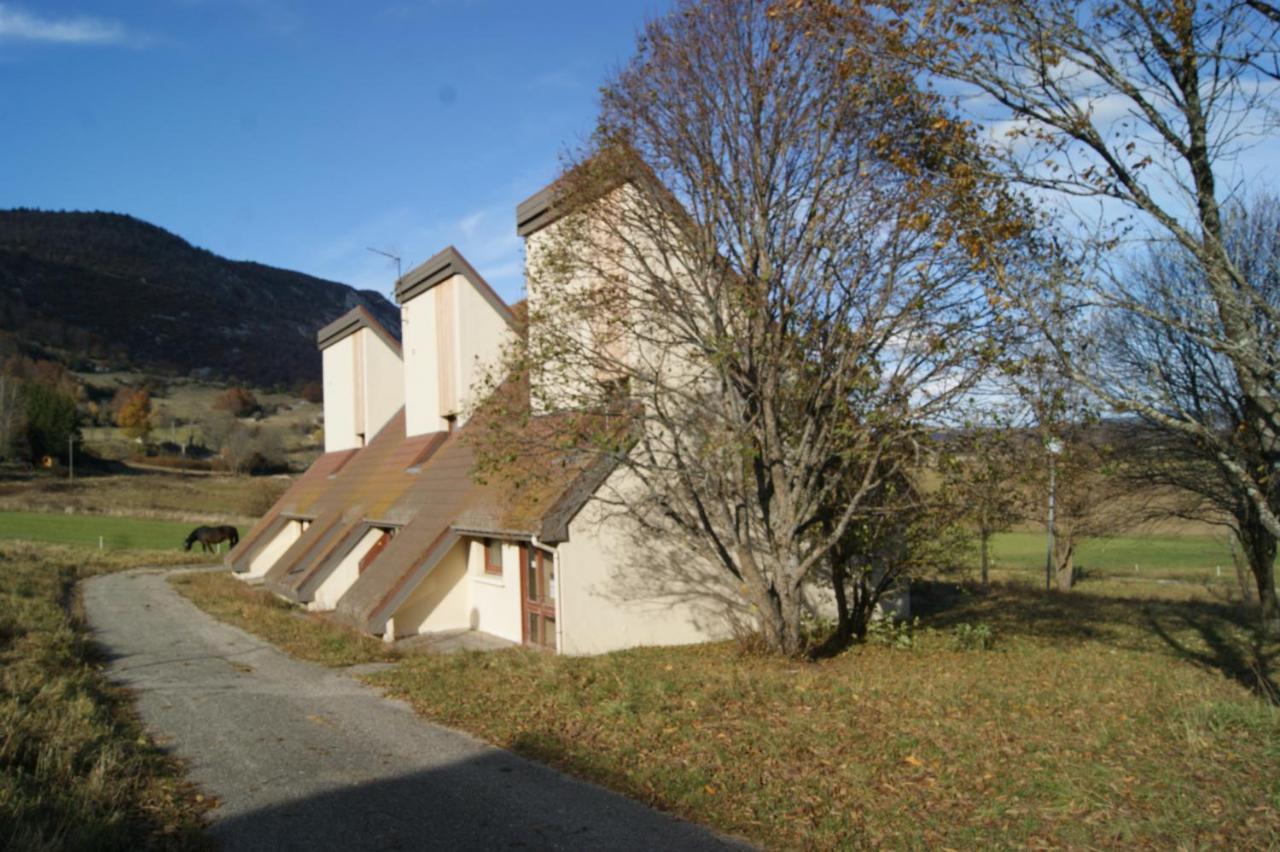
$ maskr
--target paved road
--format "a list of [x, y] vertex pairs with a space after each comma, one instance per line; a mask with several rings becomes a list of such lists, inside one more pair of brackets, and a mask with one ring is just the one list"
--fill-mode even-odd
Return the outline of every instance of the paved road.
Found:
[[225, 849], [545, 849], [724, 849], [728, 844], [710, 833], [658, 813], [628, 799], [483, 744], [463, 734], [423, 722], [401, 704], [383, 698], [345, 673], [292, 659], [245, 632], [212, 619], [176, 593], [159, 572], [131, 572], [90, 578], [84, 585], [84, 602], [96, 638], [109, 651], [111, 678], [136, 690], [139, 713], [154, 737], [188, 762], [191, 778], [220, 801], [210, 831]]

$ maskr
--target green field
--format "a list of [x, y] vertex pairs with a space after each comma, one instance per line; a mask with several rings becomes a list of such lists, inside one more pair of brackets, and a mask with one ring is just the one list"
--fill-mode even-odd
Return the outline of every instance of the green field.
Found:
[[[1112, 578], [1171, 579], [1201, 582], [1237, 582], [1229, 545], [1225, 536], [1219, 537], [1201, 536], [1121, 536], [1086, 540], [1077, 547], [1076, 562], [1085, 578], [1104, 577]], [[1047, 544], [1044, 533], [1011, 532], [995, 535], [992, 546], [993, 570], [1010, 574], [1043, 577]], [[976, 548], [970, 562], [977, 566]]]
[[186, 522], [94, 515], [82, 515], [5, 511], [0, 513], [0, 539], [15, 539], [77, 545], [98, 548], [100, 544], [104, 550], [179, 550], [194, 525]]

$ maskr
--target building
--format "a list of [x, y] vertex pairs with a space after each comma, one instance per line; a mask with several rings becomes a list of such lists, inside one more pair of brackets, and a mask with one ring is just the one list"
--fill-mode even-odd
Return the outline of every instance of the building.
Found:
[[[563, 458], [522, 482], [475, 481], [467, 415], [484, 401], [472, 399], [478, 379], [520, 327], [515, 314], [455, 249], [449, 247], [399, 279], [395, 294], [402, 307], [403, 340], [398, 342], [363, 309], [352, 311], [318, 332], [324, 372], [325, 452], [226, 557], [238, 576], [368, 633], [392, 638], [469, 630], [569, 654], [598, 653], [637, 645], [691, 643], [727, 637], [748, 617], [739, 596], [713, 567], [691, 563], [685, 554], [664, 552], [660, 543], [640, 544], [626, 520], [607, 511], [591, 498], [618, 473], [604, 465]], [[544, 190], [517, 208], [517, 232], [532, 242], [556, 220], [548, 211], [552, 193]], [[529, 283], [529, 299], [538, 299], [538, 288]]]

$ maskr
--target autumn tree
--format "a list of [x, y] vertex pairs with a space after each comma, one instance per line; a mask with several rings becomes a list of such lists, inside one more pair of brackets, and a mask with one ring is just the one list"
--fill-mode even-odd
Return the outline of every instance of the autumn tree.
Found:
[[140, 389], [131, 389], [123, 398], [119, 398], [115, 408], [116, 424], [131, 438], [145, 441], [152, 429], [152, 409], [151, 398], [147, 391]]
[[1027, 515], [1028, 457], [1026, 431], [1016, 428], [1011, 406], [989, 404], [977, 418], [965, 423], [941, 449], [939, 462], [946, 499], [954, 503], [962, 516], [972, 527], [978, 539], [980, 578], [984, 585], [988, 583], [991, 560], [991, 542], [995, 534], [1006, 531]]
[[[1038, 325], [1068, 375], [1113, 411], [1132, 413], [1203, 450], [1252, 504], [1263, 527], [1280, 536], [1280, 495], [1272, 485], [1280, 460], [1280, 343], [1274, 333], [1277, 306], [1268, 300], [1258, 269], [1241, 263], [1230, 249], [1229, 210], [1249, 147], [1274, 137], [1277, 115], [1272, 92], [1280, 74], [1280, 11], [1274, 2], [1219, 3], [1196, 0], [1122, 0], [1112, 3], [1078, 3], [1073, 0], [935, 0], [924, 3], [795, 3], [789, 8], [816, 28], [849, 34], [848, 52], [881, 51], [965, 90], [972, 119], [992, 129], [991, 162], [1001, 174], [1026, 186], [1058, 218], [1061, 242], [1076, 261], [1057, 281], [1056, 298], [1046, 300], [1008, 291], [1037, 314]], [[1204, 346], [1220, 357], [1237, 395], [1233, 408], [1247, 413], [1240, 426], [1253, 437], [1240, 441], [1146, 383], [1133, 384], [1129, 368], [1117, 372], [1098, 352], [1095, 340], [1064, 331], [1078, 326], [1062, 319], [1071, 312], [1110, 315], [1119, 326], [1155, 322], [1172, 335]], [[1194, 296], [1182, 305], [1157, 305], [1127, 267], [1152, 242], [1182, 254], [1196, 269]], [[876, 40], [857, 40], [868, 14], [892, 11], [892, 35]], [[1274, 609], [1266, 617], [1271, 630], [1280, 630]], [[1146, 360], [1143, 369], [1157, 373], [1161, 364]]]
[[[1170, 505], [1179, 515], [1230, 527], [1256, 588], [1264, 623], [1280, 632], [1280, 607], [1277, 603], [1274, 565], [1278, 542], [1231, 465], [1242, 459], [1251, 479], [1273, 505], [1278, 502], [1280, 478], [1269, 463], [1254, 409], [1242, 391], [1230, 359], [1203, 336], [1187, 332], [1198, 325], [1205, 314], [1203, 269], [1193, 256], [1176, 246], [1158, 245], [1129, 269], [1130, 289], [1141, 298], [1145, 313], [1135, 317], [1109, 316], [1100, 333], [1102, 356], [1112, 373], [1162, 407], [1199, 423], [1214, 439], [1208, 442], [1198, 434], [1164, 428], [1162, 422], [1144, 417], [1145, 427], [1129, 443], [1127, 476], [1181, 493]], [[1224, 239], [1228, 254], [1256, 287], [1256, 298], [1267, 307], [1256, 311], [1254, 321], [1265, 336], [1274, 342], [1280, 332], [1273, 320], [1280, 309], [1280, 196], [1258, 195], [1249, 202], [1228, 205], [1224, 219]], [[1224, 444], [1232, 450], [1224, 459], [1220, 449]], [[1176, 326], [1162, 319], [1183, 317]]]
[[242, 387], [231, 387], [221, 394], [214, 401], [213, 406], [216, 410], [225, 411], [234, 417], [241, 418], [250, 416], [260, 411], [261, 407], [255, 395], [250, 391]]
[[[556, 452], [607, 460], [621, 471], [595, 499], [719, 571], [754, 612], [769, 648], [792, 655], [801, 649], [804, 587], [857, 528], [883, 520], [884, 501], [914, 469], [923, 441], [996, 354], [989, 341], [997, 323], [985, 289], [996, 276], [990, 246], [1021, 234], [1006, 198], [977, 175], [968, 136], [907, 73], [870, 63], [855, 71], [836, 61], [838, 42], [822, 41], [763, 2], [686, 2], [644, 30], [636, 56], [604, 90], [599, 132], [554, 188], [553, 223], [529, 241], [529, 332], [505, 368], [526, 380], [534, 414], [554, 415], [537, 440]], [[500, 435], [486, 456], [492, 464], [528, 456], [535, 448], [504, 446]], [[874, 569], [866, 560], [853, 570], [858, 578]]]

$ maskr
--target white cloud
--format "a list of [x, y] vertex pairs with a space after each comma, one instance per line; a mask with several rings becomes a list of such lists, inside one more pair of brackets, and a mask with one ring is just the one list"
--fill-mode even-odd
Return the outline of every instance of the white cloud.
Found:
[[124, 26], [117, 22], [82, 16], [56, 19], [37, 16], [4, 4], [0, 4], [0, 40], [9, 40], [79, 45], [97, 45], [122, 44], [136, 41], [129, 33]]

